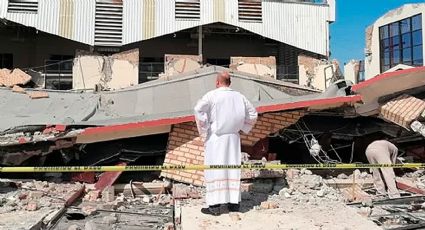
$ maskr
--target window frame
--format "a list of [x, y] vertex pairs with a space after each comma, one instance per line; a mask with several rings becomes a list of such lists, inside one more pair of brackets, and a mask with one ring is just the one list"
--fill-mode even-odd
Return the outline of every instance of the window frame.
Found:
[[[419, 53], [422, 53], [422, 57], [418, 59], [414, 59], [414, 52], [423, 49], [423, 30], [422, 19], [423, 15], [420, 13], [404, 19], [386, 24], [379, 27], [379, 49], [380, 71], [381, 73], [399, 64], [404, 64], [414, 66], [423, 66], [423, 50]], [[418, 23], [414, 23], [415, 19]], [[403, 23], [409, 23], [406, 25]]]

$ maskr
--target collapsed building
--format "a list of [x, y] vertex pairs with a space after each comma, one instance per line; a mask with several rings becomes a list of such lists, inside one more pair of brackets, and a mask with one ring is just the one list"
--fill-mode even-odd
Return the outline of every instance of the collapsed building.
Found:
[[[314, 67], [312, 63], [327, 59], [329, 55], [329, 26], [335, 19], [335, 1], [245, 1], [241, 0], [222, 1], [185, 0], [177, 1], [116, 1], [110, 0], [88, 1], [36, 1], [2, 0], [0, 4], [1, 32], [1, 43], [10, 45], [3, 47], [0, 57], [0, 68], [33, 68], [45, 81], [45, 87], [51, 89], [94, 89], [93, 84], [82, 85], [74, 82], [85, 78], [91, 78], [95, 75], [108, 75], [96, 69], [112, 69], [117, 72], [123, 68], [111, 66], [116, 58], [109, 55], [136, 49], [138, 54], [131, 61], [136, 72], [127, 71], [125, 75], [131, 75], [125, 87], [157, 78], [159, 74], [170, 69], [177, 73], [193, 69], [203, 64], [209, 64], [243, 69], [269, 75], [274, 78], [299, 83], [298, 76], [308, 72], [309, 78], [314, 78], [310, 73]], [[189, 55], [198, 57], [181, 57], [185, 60], [172, 62], [173, 58], [166, 58], [166, 54], [179, 55]], [[86, 68], [83, 60], [85, 56], [92, 57], [90, 63], [97, 62], [97, 67]], [[271, 61], [256, 61], [256, 59], [242, 59], [237, 57], [273, 57]], [[332, 79], [334, 73], [330, 71], [323, 78]], [[170, 66], [170, 62], [176, 63], [176, 67]], [[122, 73], [113, 78], [122, 78]], [[90, 79], [82, 80], [90, 83]]]

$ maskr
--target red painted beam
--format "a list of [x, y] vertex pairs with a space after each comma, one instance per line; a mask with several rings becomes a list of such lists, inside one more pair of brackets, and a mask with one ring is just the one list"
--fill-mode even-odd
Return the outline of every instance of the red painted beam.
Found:
[[69, 207], [70, 206], [78, 199], [84, 194], [85, 187], [83, 184], [83, 186], [65, 201], [65, 207]]
[[[101, 174], [98, 181], [95, 185], [95, 189], [99, 191], [103, 191], [106, 187], [111, 186], [112, 186], [122, 173], [122, 171], [118, 171], [116, 172], [105, 172]], [[124, 162], [120, 162], [122, 163], [118, 163], [117, 166], [125, 166], [128, 164]]]
[[[134, 129], [160, 126], [177, 124], [187, 122], [192, 122], [196, 120], [192, 114], [188, 116], [162, 119], [140, 122], [136, 123], [132, 123], [117, 125], [113, 125], [98, 127], [94, 127], [85, 129], [80, 135], [80, 136], [96, 134], [112, 132]], [[257, 111], [260, 113], [273, 112], [289, 110], [297, 109], [306, 108], [313, 106], [324, 105], [331, 105], [341, 103], [357, 102], [361, 101], [361, 95], [355, 95], [353, 96], [348, 96], [331, 98], [319, 99], [304, 101], [263, 106], [257, 107]]]
[[418, 194], [425, 195], [425, 190], [419, 188], [413, 183], [404, 179], [400, 178], [396, 178], [396, 184], [398, 188], [399, 189], [412, 193]]
[[73, 173], [71, 179], [72, 182], [81, 182], [93, 184], [94, 182], [95, 184], [96, 176], [95, 172], [80, 172], [78, 173]]
[[408, 69], [391, 72], [385, 73], [378, 75], [375, 77], [360, 83], [352, 86], [351, 90], [355, 92], [358, 90], [368, 86], [372, 84], [374, 84], [384, 79], [394, 77], [411, 73], [421, 72], [424, 71], [425, 73], [425, 66], [423, 67], [419, 67]]
[[347, 96], [331, 98], [319, 99], [289, 103], [279, 104], [274, 105], [262, 106], [258, 107], [257, 110], [259, 113], [274, 112], [289, 110], [304, 108], [313, 107], [311, 106], [327, 105], [331, 105], [341, 103], [357, 102], [361, 101], [361, 96], [359, 95], [355, 95], [353, 96]]

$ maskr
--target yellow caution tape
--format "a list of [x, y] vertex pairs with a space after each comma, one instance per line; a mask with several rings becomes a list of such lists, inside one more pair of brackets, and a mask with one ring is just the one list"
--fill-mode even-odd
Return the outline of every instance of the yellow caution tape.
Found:
[[7, 173], [42, 172], [105, 172], [128, 171], [151, 171], [174, 170], [206, 170], [229, 169], [263, 169], [267, 170], [276, 169], [300, 169], [304, 168], [309, 169], [353, 169], [384, 168], [425, 168], [425, 163], [406, 163], [404, 164], [254, 164], [232, 165], [142, 165], [120, 166], [64, 166], [42, 167], [0, 167], [0, 173]]

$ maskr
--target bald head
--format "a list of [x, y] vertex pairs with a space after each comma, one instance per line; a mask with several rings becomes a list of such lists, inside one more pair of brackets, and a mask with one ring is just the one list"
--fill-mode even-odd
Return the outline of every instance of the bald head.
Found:
[[230, 75], [229, 73], [224, 71], [225, 72], [218, 73], [217, 75], [216, 86], [219, 87], [226, 87], [230, 86], [231, 82]]

